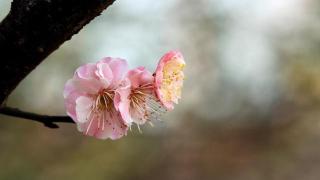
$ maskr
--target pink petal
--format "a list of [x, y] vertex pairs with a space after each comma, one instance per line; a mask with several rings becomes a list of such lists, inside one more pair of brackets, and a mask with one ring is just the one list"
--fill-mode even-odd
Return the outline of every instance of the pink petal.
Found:
[[106, 139], [109, 138], [113, 140], [114, 140], [118, 139], [127, 134], [128, 126], [125, 125], [119, 113], [115, 113], [115, 115], [113, 116], [109, 116], [108, 118], [108, 122], [104, 125], [106, 125], [104, 130], [102, 130], [98, 131], [95, 135], [95, 137], [102, 139]]
[[77, 120], [80, 124], [81, 123], [87, 122], [91, 112], [92, 108], [93, 100], [91, 98], [83, 96], [80, 96], [80, 97], [76, 99], [76, 110]]
[[66, 110], [67, 113], [75, 122], [77, 118], [76, 115], [76, 111], [75, 106], [76, 108], [75, 99], [77, 99], [80, 95], [76, 93], [71, 93], [70, 96], [69, 96], [65, 99], [65, 103], [64, 103]]
[[100, 81], [104, 84], [104, 88], [108, 88], [108, 87], [112, 81], [113, 79], [113, 73], [111, 69], [108, 64], [100, 61], [100, 62], [97, 63], [97, 68], [96, 72], [95, 72], [98, 77], [99, 77]]
[[126, 124], [131, 125], [131, 124], [133, 121], [130, 115], [130, 101], [128, 100], [124, 101], [123, 101], [120, 103], [118, 108], [122, 118]]
[[[98, 126], [98, 118], [96, 117], [91, 117], [88, 121], [81, 123], [76, 124], [78, 125], [78, 130], [84, 134], [84, 135], [91, 136], [95, 136], [98, 132], [99, 131]], [[106, 131], [109, 129], [103, 129]]]
[[[117, 87], [115, 91], [114, 104], [116, 110], [118, 110], [119, 103], [124, 100], [128, 98], [128, 94], [130, 93], [131, 87], [130, 89], [131, 85], [130, 82], [128, 78], [126, 78], [122, 80], [121, 85], [122, 86]], [[129, 91], [125, 93], [124, 92], [124, 91]]]
[[81, 79], [97, 79], [95, 72], [97, 68], [96, 69], [96, 64], [90, 63], [83, 65], [79, 67], [76, 71], [76, 75]]
[[76, 104], [75, 102], [77, 98], [85, 94], [80, 91], [78, 91], [78, 90], [75, 86], [74, 81], [75, 80], [71, 79], [69, 80], [68, 80], [65, 86], [63, 94], [65, 101], [65, 106], [67, 113], [72, 119], [76, 121], [76, 112], [75, 108]]
[[153, 83], [154, 79], [154, 77], [153, 77], [151, 72], [146, 70], [145, 70], [141, 73], [140, 78], [140, 84], [149, 84]]
[[103, 58], [98, 62], [100, 62], [108, 64], [113, 60], [116, 58], [109, 57], [105, 57]]
[[116, 110], [118, 110], [120, 112], [121, 116], [126, 124], [130, 125], [132, 122], [132, 120], [129, 111], [130, 105], [129, 96], [131, 92], [131, 87], [132, 86], [128, 85], [124, 87], [122, 87], [117, 89], [115, 94], [114, 103]]
[[128, 65], [126, 61], [126, 60], [119, 58], [106, 57], [99, 61], [100, 62], [105, 63], [109, 65], [110, 69], [112, 70], [113, 76], [113, 80], [111, 84], [115, 89], [121, 82], [128, 70]]
[[103, 89], [103, 85], [99, 80], [95, 72], [96, 72], [97, 68], [95, 64], [93, 64], [89, 63], [79, 67], [76, 71], [76, 72], [73, 78], [75, 82], [74, 82], [79, 91], [83, 91], [88, 93], [90, 94], [94, 94], [98, 92], [102, 87]]
[[74, 80], [72, 79], [70, 79], [66, 82], [63, 93], [63, 97], [66, 98], [70, 95], [70, 93], [76, 90], [75, 83], [74, 85]]
[[[129, 79], [124, 79], [127, 72], [127, 65], [126, 61], [118, 58], [105, 58], [95, 64], [86, 64], [78, 68], [75, 73], [73, 78], [66, 83], [63, 94], [67, 113], [77, 124], [79, 131], [83, 132], [85, 135], [94, 136], [100, 139], [104, 139], [108, 138], [113, 139], [117, 139], [127, 134], [128, 127], [121, 115], [115, 108], [124, 112], [127, 108], [125, 107], [130, 91], [130, 83]], [[113, 105], [115, 106], [110, 109], [105, 110], [98, 108], [94, 110], [92, 108], [94, 103], [99, 103], [101, 105], [97, 99], [101, 93], [111, 92], [116, 91], [117, 87], [119, 89], [123, 88], [123, 92], [115, 94]], [[129, 123], [128, 116], [124, 116]]]
[[151, 73], [143, 67], [139, 67], [131, 70], [127, 73], [127, 76], [130, 80], [130, 84], [131, 82], [132, 89], [138, 88], [139, 86], [147, 84], [152, 84], [154, 79]]
[[158, 98], [164, 106], [166, 109], [171, 110], [174, 108], [174, 103], [177, 103], [177, 98], [176, 100], [174, 96], [171, 100], [171, 101], [164, 100], [164, 98], [162, 93], [160, 90], [163, 82], [163, 73], [164, 67], [168, 62], [173, 60], [177, 61], [177, 64], [185, 64], [184, 58], [183, 58], [182, 54], [178, 51], [171, 51], [167, 53], [160, 59], [160, 60], [156, 69], [155, 74], [155, 79], [154, 84], [156, 92], [156, 94]]
[[[104, 116], [105, 116], [107, 120], [103, 124], [101, 118], [99, 123], [99, 118], [100, 117], [96, 116], [92, 119], [91, 120], [84, 123], [78, 123], [78, 130], [84, 134], [89, 136], [93, 136], [99, 139], [107, 139], [109, 138], [113, 140], [118, 139], [127, 134], [128, 126], [125, 125], [122, 120], [119, 114], [120, 113], [114, 112], [112, 116], [111, 117], [110, 112], [105, 112]], [[104, 125], [103, 129], [101, 125]]]
[[118, 86], [121, 82], [128, 70], [128, 66], [126, 61], [122, 59], [118, 58], [115, 59], [109, 62], [109, 65], [113, 72], [113, 81], [112, 83], [114, 87]]

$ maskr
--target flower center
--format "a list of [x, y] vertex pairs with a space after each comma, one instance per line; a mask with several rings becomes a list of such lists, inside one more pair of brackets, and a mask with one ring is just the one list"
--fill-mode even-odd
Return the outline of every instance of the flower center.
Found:
[[[112, 117], [114, 114], [114, 110], [115, 112], [113, 101], [114, 95], [114, 91], [112, 90], [102, 90], [102, 91], [98, 93], [98, 94], [95, 98], [95, 102], [92, 107], [92, 109], [88, 115], [89, 123], [88, 127], [87, 128], [86, 133], [87, 135], [89, 131], [94, 120], [98, 121], [97, 122], [97, 128], [100, 129], [100, 127], [103, 131], [105, 127], [105, 125], [107, 122], [110, 126], [111, 124], [110, 120], [108, 120], [108, 117]], [[109, 116], [106, 115], [109, 114]], [[115, 127], [112, 128], [115, 129]]]
[[131, 115], [136, 123], [137, 123], [139, 131], [140, 131], [139, 124], [142, 124], [147, 121], [152, 125], [151, 120], [159, 120], [159, 117], [166, 112], [166, 111], [159, 102], [154, 94], [152, 94], [154, 88], [153, 84], [146, 84], [132, 90], [130, 96], [129, 95], [130, 103], [130, 108], [129, 110]]
[[145, 105], [146, 99], [145, 100], [146, 93], [142, 92], [145, 90], [142, 88], [137, 88], [133, 90], [132, 89], [130, 96], [129, 95], [130, 103], [130, 107], [133, 107], [131, 108], [136, 109], [143, 110], [144, 106], [143, 107], [144, 103]]
[[163, 69], [163, 79], [160, 90], [162, 94], [165, 101], [172, 101], [176, 102], [179, 97], [180, 99], [181, 95], [181, 91], [183, 84], [184, 75], [182, 71], [183, 71], [185, 64], [180, 62], [176, 59], [172, 60], [166, 64], [165, 65]]
[[104, 90], [98, 93], [100, 94], [97, 95], [93, 109], [95, 111], [100, 111], [98, 112], [105, 111], [111, 111], [114, 106], [113, 105], [114, 91], [108, 90]]

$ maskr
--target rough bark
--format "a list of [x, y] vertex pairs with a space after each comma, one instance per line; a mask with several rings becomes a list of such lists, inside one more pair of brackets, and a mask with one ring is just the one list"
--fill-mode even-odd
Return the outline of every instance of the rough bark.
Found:
[[58, 48], [62, 43], [68, 40], [84, 26], [101, 13], [106, 8], [116, 0], [14, 0], [11, 5], [11, 9], [8, 15], [0, 24], [0, 105], [3, 106], [5, 100], [18, 84], [23, 79], [52, 52]]

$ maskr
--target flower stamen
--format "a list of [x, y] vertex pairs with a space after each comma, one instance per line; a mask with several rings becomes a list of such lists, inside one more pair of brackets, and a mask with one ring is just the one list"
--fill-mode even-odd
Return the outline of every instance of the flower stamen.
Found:
[[[104, 130], [105, 126], [106, 117], [106, 113], [109, 112], [112, 119], [113, 115], [114, 107], [113, 103], [114, 91], [108, 90], [103, 90], [95, 97], [95, 101], [93, 106], [92, 106], [87, 118], [91, 120], [90, 121], [86, 131], [86, 134], [88, 134], [94, 120], [96, 119], [98, 124], [97, 126], [99, 127], [96, 128]], [[95, 116], [91, 114], [96, 114], [96, 116]], [[102, 127], [99, 126], [101, 126], [102, 124]]]

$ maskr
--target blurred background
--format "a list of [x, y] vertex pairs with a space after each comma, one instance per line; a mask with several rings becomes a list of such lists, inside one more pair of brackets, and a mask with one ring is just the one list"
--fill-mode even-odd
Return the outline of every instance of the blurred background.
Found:
[[[126, 137], [116, 141], [107, 140], [103, 141], [81, 135], [73, 124], [60, 124], [60, 129], [48, 129], [37, 123], [0, 115], [0, 179], [75, 179], [79, 180], [96, 179], [119, 179], [192, 180], [196, 179], [239, 180], [319, 180], [320, 174], [320, 2], [316, 0], [191, 0], [168, 0], [160, 1], [138, 0], [117, 0], [114, 4], [51, 55], [22, 82], [7, 101], [10, 106], [37, 113], [53, 115], [65, 115], [62, 93], [65, 82], [72, 77], [75, 69], [81, 64], [97, 61], [104, 56], [121, 57], [127, 59], [131, 68], [143, 65], [153, 72], [160, 57], [166, 52], [172, 49], [180, 49], [184, 55], [187, 65], [185, 71], [186, 76], [182, 99], [173, 112], [166, 113], [161, 122], [154, 122], [155, 127], [143, 126], [141, 135], [135, 127]], [[9, 11], [11, 1], [7, 0], [0, 0], [0, 21]]]

